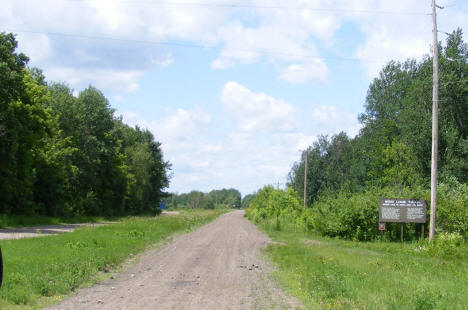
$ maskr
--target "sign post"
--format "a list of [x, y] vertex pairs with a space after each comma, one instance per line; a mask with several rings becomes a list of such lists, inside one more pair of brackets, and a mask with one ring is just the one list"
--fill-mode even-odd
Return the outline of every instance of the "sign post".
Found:
[[382, 198], [379, 202], [379, 230], [381, 223], [392, 222], [401, 223], [401, 240], [403, 243], [403, 233], [404, 229], [403, 227], [404, 223], [422, 223], [422, 236], [424, 236], [424, 223], [426, 223], [426, 213], [427, 205], [425, 200], [417, 199], [409, 199], [387, 198]]
[[0, 287], [2, 286], [3, 278], [3, 258], [1, 248], [0, 249]]
[[401, 242], [403, 242], [404, 227], [404, 225], [405, 224], [401, 223], [401, 237], [400, 235], [401, 239]]

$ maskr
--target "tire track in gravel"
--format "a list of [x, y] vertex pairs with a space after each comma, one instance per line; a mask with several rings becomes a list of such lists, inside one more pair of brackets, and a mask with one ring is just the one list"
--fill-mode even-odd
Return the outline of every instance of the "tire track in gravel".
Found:
[[302, 306], [295, 298], [288, 296], [267, 276], [273, 269], [271, 265], [263, 260], [260, 250], [270, 242], [269, 238], [243, 217], [244, 211], [234, 211], [223, 215], [214, 221], [191, 233], [175, 237], [172, 241], [160, 249], [147, 251], [141, 255], [138, 263], [128, 269], [115, 279], [109, 279], [92, 287], [79, 290], [77, 294], [48, 309], [163, 309], [231, 309], [235, 310], [254, 309], [298, 309]]

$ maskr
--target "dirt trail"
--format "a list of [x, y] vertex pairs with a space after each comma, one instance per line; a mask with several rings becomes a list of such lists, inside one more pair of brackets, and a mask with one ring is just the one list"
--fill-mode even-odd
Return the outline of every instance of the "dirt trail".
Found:
[[[59, 234], [64, 233], [72, 232], [77, 229], [86, 226], [95, 227], [104, 225], [118, 223], [107, 221], [109, 222], [95, 223], [88, 223], [66, 224], [46, 225], [25, 227], [11, 228], [4, 228], [0, 229], [0, 240], [18, 239], [27, 238], [41, 237]], [[161, 214], [163, 216], [172, 216], [180, 214], [178, 211], [168, 211], [164, 210]]]
[[86, 226], [96, 227], [112, 223], [111, 221], [107, 223], [90, 223], [68, 224], [47, 225], [27, 227], [13, 228], [6, 228], [0, 229], [0, 240], [17, 239], [38, 237], [42, 237], [52, 235], [70, 232], [72, 232], [76, 229]]
[[258, 231], [255, 226], [243, 217], [243, 211], [235, 211], [224, 215], [194, 232], [177, 237], [161, 249], [149, 251], [141, 255], [138, 263], [113, 280], [108, 280], [92, 287], [80, 290], [78, 294], [49, 309], [178, 309], [231, 309], [235, 310], [252, 309], [298, 309], [300, 305], [296, 299], [285, 295], [267, 275], [273, 268], [261, 258], [260, 249], [270, 241], [266, 235]]

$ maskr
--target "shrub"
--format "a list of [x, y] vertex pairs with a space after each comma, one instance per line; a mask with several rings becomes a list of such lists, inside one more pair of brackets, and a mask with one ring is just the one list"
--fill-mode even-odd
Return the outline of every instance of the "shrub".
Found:
[[[319, 196], [309, 209], [304, 209], [296, 192], [291, 189], [284, 190], [276, 190], [270, 186], [266, 186], [253, 197], [250, 206], [246, 210], [247, 217], [257, 223], [266, 222], [268, 226], [278, 230], [289, 226], [307, 231], [314, 231], [325, 236], [368, 241], [379, 239], [381, 235], [378, 229], [378, 207], [379, 199], [383, 197], [400, 197], [430, 200], [430, 191], [422, 187], [402, 187], [370, 188], [360, 193], [352, 193], [345, 191], [335, 193], [329, 192]], [[450, 182], [439, 186], [437, 229], [441, 232], [454, 233], [462, 239], [468, 239], [468, 185], [459, 183], [455, 180], [449, 180]], [[420, 238], [420, 224], [406, 223], [404, 236], [406, 240], [416, 240]], [[400, 240], [400, 223], [387, 223], [387, 229], [384, 234], [385, 240]], [[447, 243], [444, 238], [449, 238], [442, 234], [440, 243]], [[449, 254], [450, 247], [443, 250]], [[430, 206], [428, 206], [428, 218]]]
[[468, 185], [460, 183], [453, 179], [452, 179], [439, 186], [439, 193], [437, 213], [437, 218], [438, 230], [449, 232], [457, 232], [466, 240], [468, 240]]
[[465, 242], [463, 238], [460, 234], [456, 232], [451, 233], [443, 232], [436, 235], [435, 242], [428, 243], [428, 252], [434, 255], [442, 257], [462, 257], [465, 249]]

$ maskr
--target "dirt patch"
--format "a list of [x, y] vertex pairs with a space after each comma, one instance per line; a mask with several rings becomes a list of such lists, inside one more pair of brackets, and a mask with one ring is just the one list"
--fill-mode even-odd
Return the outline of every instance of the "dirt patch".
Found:
[[128, 269], [115, 279], [109, 279], [93, 287], [80, 290], [76, 295], [49, 309], [162, 309], [231, 309], [235, 310], [260, 309], [299, 309], [300, 303], [280, 290], [268, 275], [274, 268], [264, 260], [261, 251], [270, 241], [266, 235], [258, 231], [256, 227], [243, 217], [243, 211], [235, 211], [224, 215], [194, 232], [177, 237], [162, 248], [148, 251], [141, 255], [138, 263]]
[[165, 211], [165, 210], [161, 212], [161, 215], [164, 216], [169, 216], [178, 215], [181, 213], [178, 211]]
[[305, 242], [304, 243], [306, 244], [318, 246], [322, 246], [323, 244], [324, 243], [316, 240], [308, 239], [303, 241]]
[[37, 237], [41, 237], [58, 234], [64, 233], [71, 232], [79, 228], [86, 226], [91, 227], [95, 227], [109, 224], [111, 223], [83, 223], [81, 224], [70, 224], [52, 225], [34, 226], [30, 227], [12, 228], [8, 228], [0, 229], [0, 240], [16, 239]]

